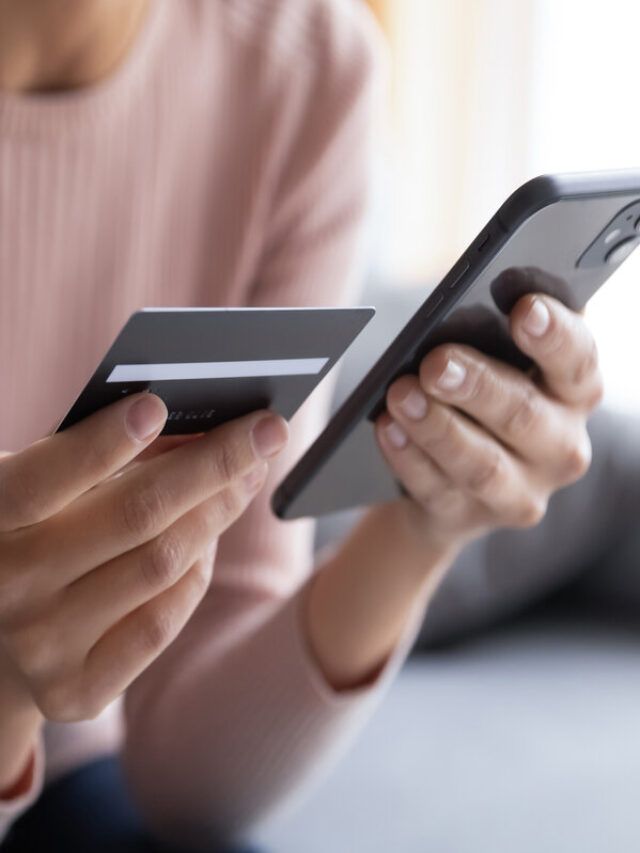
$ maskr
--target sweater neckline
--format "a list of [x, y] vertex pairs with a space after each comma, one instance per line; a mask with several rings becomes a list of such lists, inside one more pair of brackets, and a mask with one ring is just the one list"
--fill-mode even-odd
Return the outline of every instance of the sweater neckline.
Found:
[[140, 29], [127, 54], [111, 73], [98, 82], [80, 88], [48, 93], [17, 93], [0, 91], [0, 136], [13, 132], [30, 132], [73, 131], [87, 125], [93, 125], [100, 115], [117, 109], [124, 105], [144, 80], [150, 68], [163, 30], [169, 3], [165, 0], [152, 0]]

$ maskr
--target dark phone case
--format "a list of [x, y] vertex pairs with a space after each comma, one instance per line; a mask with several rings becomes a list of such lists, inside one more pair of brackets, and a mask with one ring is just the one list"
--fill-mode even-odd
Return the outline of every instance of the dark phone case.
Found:
[[608, 250], [603, 238], [613, 223], [624, 226], [615, 243], [639, 238], [635, 225], [640, 219], [640, 171], [618, 171], [537, 177], [520, 187], [504, 203], [330, 421], [327, 427], [277, 488], [271, 501], [274, 512], [283, 519], [315, 515], [396, 498], [399, 490], [377, 446], [371, 423], [383, 409], [387, 388], [401, 374], [415, 371], [425, 354], [440, 343], [462, 341], [524, 369], [531, 365], [508, 336], [506, 316], [520, 296], [532, 291], [547, 292], [576, 310], [581, 308], [617, 267], [602, 261]]

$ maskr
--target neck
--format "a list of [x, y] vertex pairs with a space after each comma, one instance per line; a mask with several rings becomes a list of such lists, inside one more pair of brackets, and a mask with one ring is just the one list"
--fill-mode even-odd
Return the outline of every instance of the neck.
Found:
[[149, 0], [0, 0], [0, 89], [16, 92], [43, 92], [77, 88], [96, 83], [110, 74], [125, 57], [134, 41], [148, 8]]

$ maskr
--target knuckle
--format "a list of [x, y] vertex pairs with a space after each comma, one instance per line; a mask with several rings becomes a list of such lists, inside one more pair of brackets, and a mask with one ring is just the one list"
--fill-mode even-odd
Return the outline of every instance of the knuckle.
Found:
[[205, 560], [199, 560], [194, 566], [190, 574], [190, 579], [195, 597], [198, 602], [205, 594], [210, 584], [212, 574], [212, 566]]
[[36, 621], [22, 626], [12, 632], [8, 640], [12, 654], [21, 671], [29, 678], [39, 678], [47, 673], [55, 670], [59, 653], [59, 644], [52, 635], [48, 625]]
[[598, 372], [599, 358], [597, 346], [592, 338], [588, 351], [579, 360], [573, 372], [571, 379], [572, 383], [579, 386], [591, 379], [594, 374]]
[[33, 692], [35, 701], [44, 717], [51, 722], [66, 723], [79, 721], [84, 719], [82, 702], [70, 679], [59, 679], [45, 681], [36, 686]]
[[53, 592], [55, 581], [55, 554], [52, 553], [50, 536], [30, 528], [11, 532], [0, 541], [0, 622], [9, 626], [22, 625], [32, 617], [41, 613], [43, 597]]
[[428, 502], [433, 511], [438, 515], [449, 519], [462, 517], [464, 509], [467, 503], [467, 499], [460, 490], [451, 485], [439, 491], [437, 495], [432, 495]]
[[170, 585], [177, 580], [180, 574], [184, 558], [184, 548], [180, 540], [174, 534], [167, 534], [153, 542], [141, 559], [141, 572], [145, 585], [152, 590], [162, 589]]
[[0, 623], [5, 624], [9, 624], [19, 617], [24, 605], [27, 591], [26, 586], [26, 573], [15, 572], [10, 562], [9, 566], [0, 566]]
[[508, 410], [503, 420], [502, 429], [503, 433], [509, 438], [515, 438], [531, 432], [535, 427], [537, 423], [539, 414], [539, 405], [536, 391], [534, 387], [530, 385], [526, 385], [526, 390]]
[[100, 697], [96, 695], [95, 697], [88, 697], [83, 700], [81, 711], [81, 718], [88, 721], [96, 719], [104, 709], [106, 703], [102, 701]]
[[91, 471], [93, 475], [102, 480], [110, 474], [114, 465], [114, 458], [113, 449], [106, 444], [103, 437], [99, 432], [89, 434], [87, 439], [87, 443], [83, 450], [83, 460], [85, 467]]
[[122, 513], [124, 526], [127, 531], [137, 537], [145, 537], [153, 533], [164, 513], [164, 499], [157, 487], [153, 486], [147, 486], [139, 490], [126, 495], [122, 503]]
[[85, 676], [81, 682], [81, 687], [79, 691], [81, 698], [76, 707], [76, 711], [82, 720], [92, 720], [98, 717], [109, 701], [109, 697], [103, 696], [98, 684], [89, 683]]
[[244, 503], [240, 498], [238, 491], [230, 488], [225, 488], [217, 495], [218, 505], [218, 510], [222, 519], [227, 520], [237, 517], [241, 512], [244, 507]]
[[468, 478], [467, 483], [467, 488], [476, 495], [483, 496], [492, 491], [502, 482], [504, 474], [504, 466], [501, 454], [497, 450], [486, 458], [482, 463], [478, 465]]
[[537, 498], [530, 496], [516, 506], [513, 521], [514, 526], [522, 528], [528, 528], [537, 526], [545, 516], [547, 509], [547, 501], [541, 498]]
[[45, 514], [43, 497], [35, 473], [25, 469], [12, 474], [4, 479], [0, 488], [1, 492], [2, 505], [6, 507], [15, 526], [19, 527], [28, 525], [39, 521]]
[[236, 448], [228, 441], [224, 441], [219, 446], [213, 457], [213, 461], [214, 475], [219, 482], [226, 483], [232, 482], [237, 476], [239, 468]]
[[584, 476], [590, 468], [592, 457], [592, 450], [591, 443], [587, 435], [581, 442], [571, 444], [567, 449], [564, 454], [563, 472], [566, 479], [570, 482], [577, 480]]
[[596, 373], [593, 389], [585, 401], [585, 405], [587, 412], [589, 412], [597, 408], [603, 401], [605, 390], [603, 378], [599, 370]]
[[148, 611], [142, 620], [140, 627], [143, 647], [149, 652], [154, 653], [162, 649], [171, 641], [173, 634], [173, 623], [169, 612], [161, 606]]

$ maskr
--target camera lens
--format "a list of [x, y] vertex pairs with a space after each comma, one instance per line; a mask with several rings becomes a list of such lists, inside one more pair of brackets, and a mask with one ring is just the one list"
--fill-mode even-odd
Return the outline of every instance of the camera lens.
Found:
[[614, 228], [605, 236], [604, 241], [605, 245], [609, 245], [613, 242], [620, 236], [622, 232], [622, 228]]
[[620, 242], [606, 255], [605, 260], [608, 264], [615, 265], [619, 264], [629, 256], [637, 246], [639, 241], [639, 237], [630, 237]]

